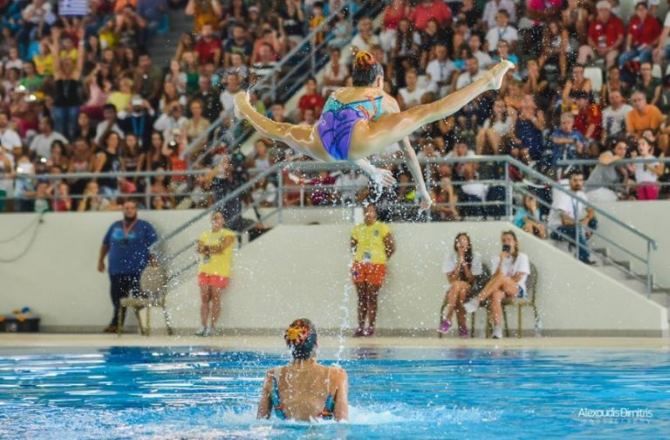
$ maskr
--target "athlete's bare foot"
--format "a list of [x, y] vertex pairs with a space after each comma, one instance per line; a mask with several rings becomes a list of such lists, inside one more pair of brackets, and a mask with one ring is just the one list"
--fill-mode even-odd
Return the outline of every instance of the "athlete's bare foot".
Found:
[[429, 193], [424, 193], [419, 195], [420, 199], [420, 211], [422, 212], [426, 211], [430, 209], [433, 203], [433, 202]]
[[515, 65], [511, 62], [507, 60], [502, 60], [487, 72], [485, 74], [489, 81], [490, 89], [493, 90], [499, 90], [502, 85], [502, 82], [507, 71], [515, 68]]

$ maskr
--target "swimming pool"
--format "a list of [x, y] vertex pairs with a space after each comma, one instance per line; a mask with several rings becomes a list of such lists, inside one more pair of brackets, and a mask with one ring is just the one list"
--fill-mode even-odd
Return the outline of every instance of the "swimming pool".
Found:
[[[387, 349], [346, 349], [340, 364], [348, 370], [350, 379], [350, 422], [343, 424], [324, 422], [314, 424], [255, 420], [255, 408], [264, 370], [288, 360], [284, 352], [233, 352], [204, 347], [181, 347], [173, 349], [139, 348], [36, 350], [0, 349], [0, 438], [303, 438], [470, 438], [606, 437], [643, 436], [647, 438], [665, 438], [670, 428], [670, 353], [666, 351], [577, 350]], [[325, 351], [321, 356], [324, 363], [332, 363], [336, 351]]]

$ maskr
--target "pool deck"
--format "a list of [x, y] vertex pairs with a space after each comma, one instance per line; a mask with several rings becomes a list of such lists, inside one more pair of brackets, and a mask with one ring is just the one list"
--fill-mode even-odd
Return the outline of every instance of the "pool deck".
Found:
[[[454, 348], [479, 348], [542, 349], [598, 348], [670, 350], [670, 339], [663, 338], [585, 337], [543, 337], [509, 338], [498, 340], [477, 338], [465, 340], [453, 337], [438, 338], [418, 337], [389, 337], [355, 338], [346, 337], [343, 341], [345, 348], [437, 348], [441, 347]], [[150, 347], [207, 346], [228, 349], [281, 349], [283, 342], [280, 337], [258, 336], [224, 336], [207, 338], [190, 336], [143, 336], [130, 334], [121, 336], [101, 334], [36, 334], [0, 333], [0, 348], [76, 347], [104, 348], [113, 346]], [[320, 338], [319, 343], [322, 348], [336, 348], [341, 346], [341, 338], [324, 336]]]

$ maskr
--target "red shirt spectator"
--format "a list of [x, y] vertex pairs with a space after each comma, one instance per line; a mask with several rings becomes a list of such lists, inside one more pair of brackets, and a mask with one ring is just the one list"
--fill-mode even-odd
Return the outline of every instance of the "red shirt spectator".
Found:
[[602, 129], [602, 112], [598, 104], [588, 103], [588, 97], [584, 97], [577, 100], [577, 104], [579, 109], [574, 121], [574, 125], [575, 129], [582, 133], [585, 137], [591, 140], [600, 140]]
[[202, 29], [201, 33], [201, 37], [195, 45], [195, 50], [198, 55], [198, 59], [200, 64], [210, 63], [219, 64], [221, 56], [221, 41], [213, 35], [213, 27], [209, 24], [205, 24]]
[[638, 15], [633, 16], [629, 23], [628, 29], [628, 33], [632, 38], [631, 43], [631, 47], [635, 47], [643, 45], [647, 45], [648, 46], [654, 43], [660, 35], [662, 29], [658, 20], [649, 14], [646, 14], [643, 22]]
[[588, 31], [588, 38], [598, 47], [611, 47], [616, 43], [618, 38], [623, 37], [625, 32], [625, 27], [623, 21], [613, 14], [609, 14], [609, 18], [605, 23], [597, 19], [593, 20], [590, 25]]
[[452, 17], [451, 9], [441, 0], [424, 0], [414, 8], [410, 15], [410, 19], [418, 31], [424, 31], [426, 28], [429, 20], [433, 18], [442, 26], [451, 21]]
[[316, 119], [320, 116], [322, 110], [325, 103], [324, 97], [318, 93], [316, 80], [313, 78], [309, 78], [306, 83], [306, 93], [300, 99], [298, 105], [301, 112], [301, 118], [304, 118], [304, 112], [310, 109], [314, 111]]
[[407, 6], [404, 0], [394, 0], [390, 5], [385, 8], [383, 20], [384, 29], [396, 29], [399, 23], [402, 19], [407, 17]]

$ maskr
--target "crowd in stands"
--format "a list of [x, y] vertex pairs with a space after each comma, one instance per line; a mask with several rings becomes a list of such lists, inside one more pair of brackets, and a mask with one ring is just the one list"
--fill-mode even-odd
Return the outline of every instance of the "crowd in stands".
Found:
[[[251, 76], [266, 76], [281, 58], [321, 23], [342, 1], [284, 0], [90, 0], [90, 11], [85, 17], [60, 13], [58, 4], [43, 0], [2, 2], [0, 57], [0, 201], [0, 211], [83, 211], [116, 209], [118, 194], [134, 194], [144, 208], [163, 209], [207, 206], [248, 179], [249, 175], [286, 158], [286, 150], [260, 138], [246, 156], [234, 145], [208, 145], [207, 130], [221, 118], [224, 127], [233, 126], [233, 95], [248, 84]], [[623, 17], [617, 0], [392, 0], [386, 4], [378, 23], [366, 17], [357, 22], [352, 46], [369, 51], [385, 65], [385, 91], [396, 97], [402, 109], [433, 101], [470, 83], [503, 57], [517, 64], [500, 92], [485, 93], [453, 116], [426, 127], [411, 138], [420, 159], [481, 155], [509, 155], [559, 181], [580, 166], [563, 164], [566, 159], [598, 159], [597, 167], [584, 167], [586, 195], [601, 200], [666, 198], [668, 175], [662, 163], [616, 164], [617, 160], [630, 157], [663, 158], [670, 147], [670, 75], [665, 75], [670, 55], [670, 13], [662, 23], [658, 0], [636, 1], [631, 17]], [[416, 197], [408, 171], [390, 164], [400, 185], [380, 192], [358, 172], [285, 173], [283, 204], [325, 205], [375, 199], [383, 220], [403, 217]], [[501, 200], [501, 187], [482, 182], [505, 179], [503, 169], [491, 163], [429, 166], [434, 220], [454, 220], [471, 215], [500, 215], [500, 207], [474, 208], [461, 204]], [[347, 43], [353, 31], [342, 14], [327, 31], [314, 37], [329, 43], [330, 60], [321, 79], [309, 79], [295, 111], [287, 111], [282, 102], [266, 102], [253, 95], [251, 103], [274, 120], [312, 124], [317, 120], [328, 95], [334, 88], [351, 84]], [[166, 67], [154, 64], [148, 49], [168, 26], [165, 18], [170, 7], [193, 17], [194, 29], [179, 38], [173, 58]], [[192, 177], [174, 176], [36, 180], [38, 174], [128, 171], [184, 171], [188, 169], [203, 170]], [[244, 200], [271, 207], [279, 202], [276, 179], [261, 180]], [[389, 157], [398, 152], [390, 145]]]

